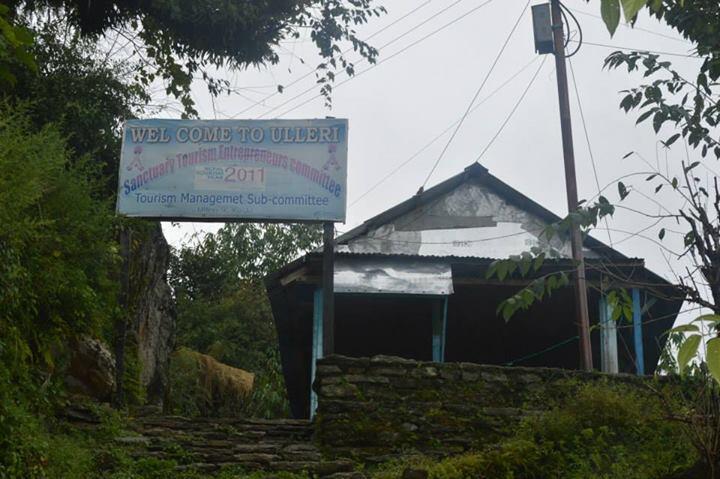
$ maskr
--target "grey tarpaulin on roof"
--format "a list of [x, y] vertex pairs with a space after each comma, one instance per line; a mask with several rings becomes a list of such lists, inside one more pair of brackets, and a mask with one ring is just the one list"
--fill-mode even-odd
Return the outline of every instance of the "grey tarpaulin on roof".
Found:
[[334, 288], [336, 293], [374, 293], [428, 295], [448, 295], [453, 293], [452, 275], [450, 263], [445, 261], [434, 262], [405, 260], [394, 258], [374, 258], [361, 261], [353, 261], [343, 258], [336, 258], [334, 278]]

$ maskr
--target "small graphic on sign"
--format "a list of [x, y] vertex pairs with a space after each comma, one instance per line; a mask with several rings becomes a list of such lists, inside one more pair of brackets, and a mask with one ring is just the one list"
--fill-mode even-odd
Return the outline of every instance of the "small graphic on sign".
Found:
[[336, 171], [341, 169], [340, 165], [336, 158], [337, 146], [336, 144], [329, 144], [328, 147], [329, 158], [323, 167], [323, 171], [330, 171], [332, 167]]
[[130, 171], [136, 169], [140, 171], [144, 171], [144, 167], [142, 163], [142, 159], [141, 156], [143, 151], [142, 146], [136, 146], [134, 149], [133, 159], [127, 167], [127, 170]]
[[215, 167], [203, 166], [195, 167], [194, 183], [194, 187], [199, 190], [213, 190], [232, 191], [248, 189], [264, 190], [266, 173], [265, 168], [250, 168], [238, 166]]

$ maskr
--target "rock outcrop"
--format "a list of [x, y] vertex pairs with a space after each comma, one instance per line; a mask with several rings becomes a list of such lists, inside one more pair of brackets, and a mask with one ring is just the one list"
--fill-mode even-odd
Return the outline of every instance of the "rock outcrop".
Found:
[[72, 342], [70, 350], [70, 364], [65, 374], [65, 381], [69, 391], [85, 395], [101, 401], [109, 399], [115, 385], [115, 360], [109, 348], [100, 340], [87, 336], [81, 336]]
[[176, 309], [171, 289], [166, 278], [170, 260], [170, 248], [163, 234], [160, 223], [154, 223], [147, 234], [133, 248], [132, 272], [131, 277], [134, 302], [132, 309], [134, 314], [131, 326], [136, 342], [138, 359], [140, 364], [140, 382], [145, 389], [146, 403], [161, 406], [167, 386], [170, 356], [174, 350], [175, 342]]

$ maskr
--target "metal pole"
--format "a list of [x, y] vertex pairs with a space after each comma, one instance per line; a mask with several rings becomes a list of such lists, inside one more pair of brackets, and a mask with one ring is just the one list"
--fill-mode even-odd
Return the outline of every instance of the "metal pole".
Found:
[[334, 353], [334, 224], [326, 221], [323, 225], [323, 261], [322, 284], [323, 306], [322, 328], [323, 334], [323, 356], [327, 356]]
[[[553, 37], [562, 135], [565, 176], [569, 213], [578, 209], [578, 202], [570, 110], [567, 79], [562, 17], [559, 0], [551, 0], [551, 9], [553, 29]], [[584, 258], [583, 254], [581, 233], [577, 225], [572, 225], [571, 238], [572, 257], [576, 266], [574, 280], [576, 303], [576, 317], [579, 329], [581, 365], [582, 369], [589, 371], [593, 369], [589, 327], [589, 317]]]

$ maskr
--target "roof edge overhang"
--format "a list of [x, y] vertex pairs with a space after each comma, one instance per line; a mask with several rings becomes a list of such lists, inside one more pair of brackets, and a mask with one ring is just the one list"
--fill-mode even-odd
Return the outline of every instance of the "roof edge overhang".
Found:
[[[392, 261], [405, 261], [419, 263], [446, 263], [451, 265], [453, 280], [460, 284], [481, 284], [514, 285], [525, 284], [540, 276], [554, 272], [567, 271], [573, 268], [574, 262], [570, 258], [546, 259], [543, 266], [534, 275], [509, 277], [503, 281], [486, 278], [486, 271], [497, 258], [413, 255], [401, 254], [365, 253], [338, 252], [335, 256], [351, 261], [385, 260]], [[637, 287], [662, 291], [665, 298], [670, 296], [676, 301], [682, 301], [685, 297], [676, 286], [646, 268], [643, 259], [635, 258], [624, 258], [609, 262], [605, 259], [586, 259], [588, 282], [601, 281], [603, 274], [611, 270], [615, 277], [615, 282], [626, 287]], [[318, 252], [310, 252], [264, 278], [266, 287], [269, 292], [285, 286], [296, 281], [319, 284], [322, 270], [322, 254]]]

